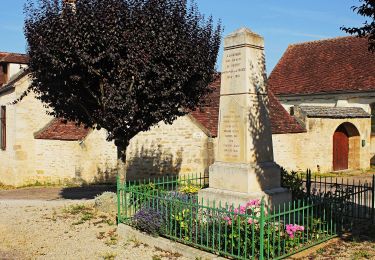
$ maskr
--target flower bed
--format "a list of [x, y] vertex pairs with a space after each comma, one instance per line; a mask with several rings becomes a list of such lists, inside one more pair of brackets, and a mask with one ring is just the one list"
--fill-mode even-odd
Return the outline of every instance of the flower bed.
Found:
[[168, 180], [168, 185], [162, 185], [162, 181], [158, 180], [152, 182], [140, 184], [119, 184], [118, 190], [119, 202], [119, 221], [155, 236], [162, 236], [221, 255], [238, 259], [273, 259], [282, 258], [333, 237], [336, 233], [336, 229], [333, 212], [330, 205], [301, 201], [290, 203], [271, 210], [267, 208], [264, 202], [259, 199], [251, 200], [244, 204], [239, 206], [218, 204], [209, 206], [202, 200], [198, 200], [197, 191], [204, 186], [199, 178], [183, 179]]

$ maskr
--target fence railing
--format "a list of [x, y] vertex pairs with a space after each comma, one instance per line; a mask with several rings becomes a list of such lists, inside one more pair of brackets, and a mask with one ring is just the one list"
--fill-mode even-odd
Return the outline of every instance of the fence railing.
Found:
[[328, 177], [316, 176], [312, 177], [311, 171], [308, 169], [305, 175], [298, 175], [303, 185], [306, 197], [312, 198], [316, 197], [331, 200], [333, 199], [337, 201], [336, 203], [341, 203], [344, 208], [342, 213], [346, 217], [357, 219], [366, 219], [374, 221], [375, 213], [375, 189], [374, 185], [375, 181], [375, 175], [371, 176], [368, 180], [361, 181], [359, 178], [358, 180], [340, 177]]
[[117, 181], [118, 200], [118, 221], [135, 227], [143, 231], [167, 237], [173, 240], [217, 254], [238, 259], [280, 259], [332, 238], [337, 234], [338, 223], [342, 222], [341, 215], [333, 203], [317, 197], [313, 199], [308, 198], [284, 204], [272, 209], [268, 208], [263, 200], [253, 200], [243, 205], [233, 205], [223, 204], [218, 201], [205, 201], [197, 196], [196, 190], [204, 187], [205, 179], [201, 176], [189, 176], [157, 179], [134, 183], [123, 182]]

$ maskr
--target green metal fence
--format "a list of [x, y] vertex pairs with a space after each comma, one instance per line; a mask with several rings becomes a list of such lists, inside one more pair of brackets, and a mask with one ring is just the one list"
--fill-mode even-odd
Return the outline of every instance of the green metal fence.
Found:
[[224, 205], [218, 201], [205, 201], [197, 196], [192, 190], [203, 188], [206, 182], [203, 176], [193, 176], [156, 179], [133, 183], [121, 183], [119, 179], [117, 183], [118, 199], [118, 221], [135, 227], [144, 231], [148, 231], [188, 245], [220, 255], [237, 259], [280, 259], [332, 238], [337, 234], [342, 218], [334, 203], [317, 197], [313, 199], [309, 198], [281, 205], [276, 208], [269, 209], [262, 200], [253, 200], [243, 205]]

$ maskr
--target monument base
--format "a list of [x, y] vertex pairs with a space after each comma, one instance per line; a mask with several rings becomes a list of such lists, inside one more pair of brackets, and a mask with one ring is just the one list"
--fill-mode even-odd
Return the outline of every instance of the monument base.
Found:
[[260, 199], [264, 198], [266, 204], [270, 207], [277, 206], [291, 201], [292, 199], [291, 193], [287, 189], [280, 187], [280, 167], [275, 162], [271, 161], [272, 162], [254, 163], [251, 164], [237, 163], [216, 162], [210, 166], [209, 177], [209, 187], [198, 192], [199, 201], [204, 200], [204, 204], [209, 203], [212, 207], [215, 200], [215, 206], [218, 206], [219, 201], [221, 201], [221, 206], [225, 207], [225, 204], [237, 206], [245, 203], [253, 199]]
[[240, 205], [244, 204], [250, 200], [255, 199], [260, 199], [264, 198], [265, 202], [269, 208], [276, 207], [292, 200], [291, 193], [287, 189], [279, 187], [274, 189], [257, 192], [245, 193], [218, 189], [212, 188], [208, 188], [200, 190], [198, 194], [199, 201], [203, 201], [204, 205], [219, 207], [221, 202], [221, 206], [224, 207], [227, 205], [237, 207]]

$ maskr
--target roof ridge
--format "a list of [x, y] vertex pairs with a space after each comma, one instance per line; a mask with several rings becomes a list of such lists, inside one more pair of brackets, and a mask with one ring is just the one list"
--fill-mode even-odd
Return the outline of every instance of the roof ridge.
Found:
[[27, 56], [27, 54], [26, 53], [22, 53], [12, 52], [0, 51], [0, 55], [23, 55]]
[[322, 42], [334, 41], [346, 38], [360, 38], [356, 36], [347, 35], [345, 36], [338, 36], [331, 38], [327, 38], [315, 40], [308, 41], [304, 42], [300, 42], [289, 44], [288, 47], [290, 46], [290, 47], [302, 45], [312, 44]]

